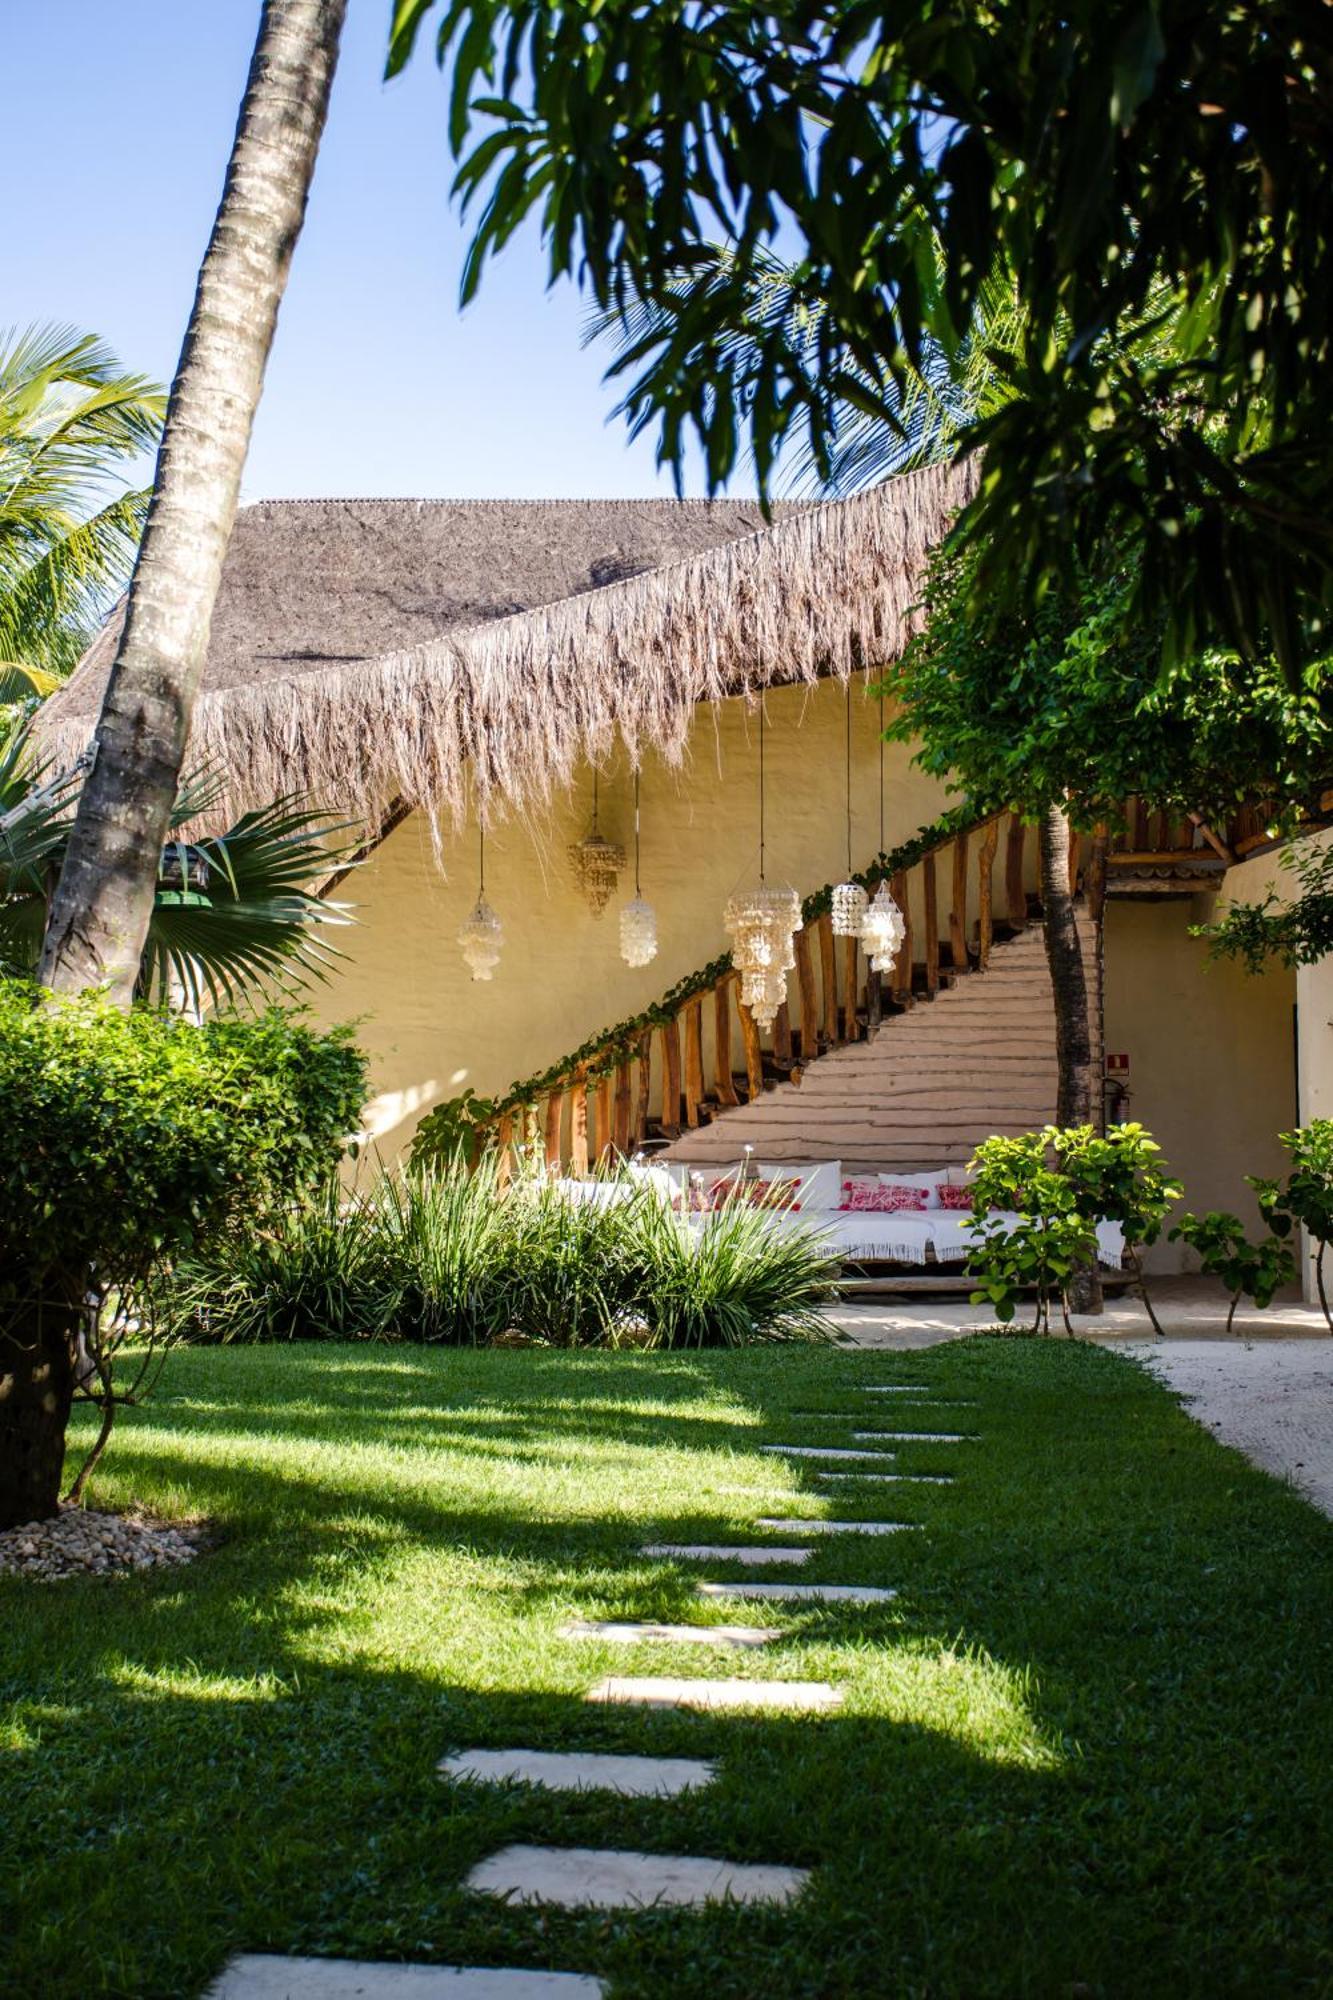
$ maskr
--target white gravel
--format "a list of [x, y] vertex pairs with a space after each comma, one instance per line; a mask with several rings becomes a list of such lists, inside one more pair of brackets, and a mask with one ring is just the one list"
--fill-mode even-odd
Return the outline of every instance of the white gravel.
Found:
[[208, 1537], [202, 1525], [180, 1526], [140, 1517], [64, 1507], [57, 1516], [0, 1532], [0, 1573], [22, 1574], [35, 1579], [51, 1581], [74, 1575], [128, 1573], [187, 1563], [199, 1554]]
[[1257, 1343], [1211, 1340], [1178, 1340], [1128, 1345], [1120, 1350], [1141, 1359], [1162, 1382], [1182, 1395], [1191, 1414], [1223, 1443], [1236, 1448], [1255, 1464], [1288, 1481], [1326, 1515], [1333, 1517], [1333, 1339], [1269, 1339]]

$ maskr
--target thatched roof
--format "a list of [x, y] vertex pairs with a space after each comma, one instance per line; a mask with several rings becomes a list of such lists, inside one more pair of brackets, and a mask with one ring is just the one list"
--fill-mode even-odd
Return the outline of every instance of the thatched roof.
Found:
[[[620, 737], [636, 756], [644, 745], [673, 761], [682, 754], [696, 702], [884, 662], [906, 641], [923, 558], [972, 488], [972, 472], [964, 467], [922, 470], [843, 503], [777, 509], [767, 525], [754, 502], [263, 502], [240, 513], [227, 559], [188, 756], [226, 775], [230, 811], [300, 788], [377, 824], [394, 803], [461, 814], [473, 799], [489, 809], [538, 805]], [[94, 725], [121, 628], [114, 615], [69, 683], [41, 712], [41, 738], [61, 763], [82, 751]]]

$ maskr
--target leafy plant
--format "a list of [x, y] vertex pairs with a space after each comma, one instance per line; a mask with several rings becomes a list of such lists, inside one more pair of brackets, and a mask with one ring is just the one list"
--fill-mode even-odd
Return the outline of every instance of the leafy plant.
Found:
[[1296, 876], [1300, 894], [1286, 902], [1272, 888], [1261, 901], [1232, 904], [1217, 923], [1192, 927], [1190, 934], [1208, 941], [1210, 959], [1236, 959], [1252, 974], [1261, 973], [1272, 958], [1291, 968], [1314, 964], [1333, 951], [1333, 846], [1305, 843], [1288, 845], [1281, 855], [1282, 864]]
[[1143, 1125], [1130, 1121], [1099, 1134], [1090, 1125], [1048, 1135], [1062, 1170], [1075, 1191], [1079, 1208], [1092, 1219], [1116, 1222], [1122, 1227], [1144, 1305], [1156, 1333], [1163, 1335], [1144, 1274], [1142, 1251], [1158, 1241], [1170, 1208], [1183, 1196], [1183, 1185], [1168, 1174], [1161, 1161], [1161, 1150]]
[[995, 1136], [982, 1142], [972, 1162], [973, 1219], [981, 1239], [968, 1256], [968, 1271], [979, 1281], [971, 1303], [990, 1303], [998, 1320], [1007, 1323], [1013, 1319], [1020, 1290], [1034, 1289], [1037, 1303], [1032, 1332], [1049, 1333], [1051, 1300], [1059, 1299], [1067, 1330], [1071, 1330], [1065, 1296], [1074, 1272], [1097, 1255], [1095, 1221], [1079, 1209], [1076, 1188], [1054, 1160], [1050, 1129], [1012, 1137]]
[[1203, 1271], [1219, 1280], [1231, 1295], [1225, 1330], [1230, 1332], [1240, 1300], [1248, 1295], [1260, 1309], [1266, 1309], [1279, 1289], [1293, 1279], [1296, 1264], [1290, 1250], [1274, 1232], [1252, 1243], [1239, 1216], [1227, 1211], [1210, 1211], [1201, 1216], [1186, 1212], [1170, 1233], [1170, 1240], [1184, 1242], [1198, 1253]]
[[643, 1319], [652, 1344], [670, 1348], [709, 1348], [827, 1337], [821, 1307], [837, 1294], [829, 1251], [815, 1229], [786, 1222], [773, 1228], [771, 1214], [742, 1200], [730, 1200], [709, 1215], [701, 1231], [664, 1203], [641, 1197], [628, 1215], [625, 1253], [634, 1270], [633, 1309]]
[[114, 1410], [110, 1357], [150, 1302], [150, 1281], [174, 1258], [225, 1244], [230, 1257], [238, 1235], [281, 1214], [296, 1193], [319, 1186], [357, 1123], [365, 1094], [365, 1061], [346, 1030], [319, 1034], [271, 1012], [253, 1020], [217, 1019], [198, 1029], [141, 1007], [124, 1016], [97, 994], [51, 1005], [24, 981], [0, 982], [0, 1314], [0, 1373], [11, 1375], [11, 1393], [0, 1400], [0, 1525], [50, 1512], [56, 1503], [70, 1399], [76, 1390], [100, 1403], [107, 1435]]
[[1260, 1210], [1274, 1234], [1285, 1239], [1297, 1226], [1304, 1228], [1314, 1248], [1314, 1268], [1320, 1305], [1332, 1333], [1333, 1321], [1325, 1278], [1325, 1260], [1329, 1243], [1333, 1238], [1333, 1120], [1317, 1119], [1278, 1137], [1292, 1160], [1292, 1170], [1285, 1183], [1257, 1177], [1247, 1177], [1256, 1194]]

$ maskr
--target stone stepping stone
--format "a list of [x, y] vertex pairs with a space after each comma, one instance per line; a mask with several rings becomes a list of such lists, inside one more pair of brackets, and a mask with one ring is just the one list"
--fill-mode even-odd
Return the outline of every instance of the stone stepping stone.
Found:
[[856, 1460], [886, 1463], [892, 1463], [897, 1455], [892, 1452], [880, 1452], [853, 1448], [815, 1445], [771, 1444], [757, 1447], [762, 1452], [774, 1455], [844, 1460]]
[[807, 1562], [814, 1554], [813, 1549], [772, 1546], [744, 1546], [655, 1544], [645, 1546], [640, 1553], [651, 1557], [690, 1560], [715, 1560], [732, 1561], [751, 1566], [778, 1564], [795, 1564]]
[[205, 1995], [205, 2000], [601, 2000], [608, 1990], [602, 1981], [588, 1976], [541, 1970], [454, 1967], [245, 1953], [232, 1959]]
[[669, 1676], [608, 1676], [594, 1686], [584, 1699], [597, 1704], [678, 1708], [683, 1707], [710, 1711], [760, 1709], [815, 1711], [841, 1707], [843, 1692], [822, 1681], [756, 1681], [740, 1679], [694, 1679]]
[[522, 1904], [549, 1904], [566, 1908], [645, 1909], [657, 1906], [693, 1906], [726, 1901], [741, 1903], [788, 1903], [801, 1893], [809, 1878], [808, 1870], [774, 1865], [744, 1865], [702, 1857], [647, 1854], [628, 1851], [546, 1847], [516, 1844], [503, 1848], [476, 1866], [466, 1878], [466, 1888]]
[[923, 1483], [950, 1484], [955, 1483], [952, 1475], [929, 1475], [909, 1473], [890, 1473], [867, 1471], [821, 1471], [814, 1476], [823, 1481], [873, 1481], [879, 1483]]
[[566, 1639], [591, 1640], [630, 1644], [644, 1642], [717, 1645], [734, 1648], [751, 1648], [766, 1645], [784, 1636], [780, 1629], [745, 1626], [709, 1626], [623, 1621], [586, 1621], [576, 1620], [559, 1627], [559, 1636]]
[[493, 1783], [516, 1781], [555, 1791], [605, 1791], [632, 1797], [671, 1797], [709, 1785], [716, 1776], [716, 1765], [710, 1761], [585, 1752], [563, 1753], [519, 1749], [499, 1750], [463, 1750], [441, 1760], [436, 1769], [447, 1779]]
[[795, 1531], [814, 1534], [839, 1534], [843, 1533], [881, 1535], [921, 1529], [921, 1523], [853, 1521], [822, 1519], [799, 1520], [762, 1518], [755, 1524], [760, 1527], [780, 1531]]
[[906, 1384], [862, 1385], [862, 1393], [876, 1394], [887, 1393], [918, 1395], [927, 1392], [918, 1385]]
[[765, 1583], [746, 1581], [730, 1583], [698, 1583], [695, 1587], [697, 1593], [708, 1598], [756, 1598], [800, 1602], [834, 1602], [865, 1603], [891, 1601], [898, 1593], [893, 1588], [833, 1584]]
[[955, 1443], [981, 1441], [974, 1435], [952, 1433], [857, 1431], [852, 1434], [859, 1441]]

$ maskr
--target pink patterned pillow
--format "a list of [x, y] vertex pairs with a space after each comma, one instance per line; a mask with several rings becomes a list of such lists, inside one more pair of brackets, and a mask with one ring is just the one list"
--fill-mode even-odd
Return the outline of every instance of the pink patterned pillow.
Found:
[[938, 1201], [940, 1209], [954, 1212], [965, 1211], [970, 1212], [973, 1206], [973, 1191], [968, 1185], [956, 1186], [945, 1184], [940, 1186], [938, 1193]]
[[857, 1183], [848, 1181], [843, 1183], [840, 1209], [844, 1212], [896, 1213], [901, 1212], [925, 1212], [930, 1195], [927, 1189], [888, 1183]]

